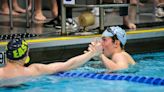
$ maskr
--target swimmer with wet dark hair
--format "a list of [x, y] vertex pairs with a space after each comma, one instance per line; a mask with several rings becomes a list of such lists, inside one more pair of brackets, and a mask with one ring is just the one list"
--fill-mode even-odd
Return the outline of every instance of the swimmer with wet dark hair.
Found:
[[106, 29], [105, 30], [102, 34], [102, 40], [99, 42], [93, 42], [91, 43], [89, 48], [91, 48], [89, 49], [95, 48], [96, 45], [101, 44], [103, 48], [103, 53], [99, 56], [100, 60], [106, 68], [112, 71], [120, 70], [125, 69], [129, 67], [129, 65], [135, 65], [135, 61], [130, 54], [125, 51], [124, 48], [125, 45], [127, 41], [127, 38], [125, 30], [120, 27], [116, 26], [112, 26], [114, 27], [109, 27]]

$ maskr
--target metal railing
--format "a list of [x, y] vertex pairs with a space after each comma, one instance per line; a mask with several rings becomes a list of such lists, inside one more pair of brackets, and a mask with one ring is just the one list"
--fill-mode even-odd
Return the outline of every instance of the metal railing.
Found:
[[90, 8], [99, 7], [99, 11], [100, 9], [99, 14], [100, 14], [99, 17], [100, 17], [99, 20], [99, 24], [100, 28], [99, 31], [102, 32], [100, 31], [104, 30], [104, 8], [108, 8], [123, 7], [127, 7], [130, 5], [128, 4], [122, 4], [124, 3], [118, 4], [102, 4], [102, 0], [100, 0], [100, 4], [98, 5], [88, 5], [74, 4], [64, 4], [64, 0], [62, 0], [62, 26], [61, 35], [62, 33], [66, 34], [67, 33], [66, 28], [66, 7], [79, 8]]
[[[31, 15], [30, 17], [29, 14], [30, 11], [28, 9], [28, 1], [30, 0], [26, 0], [25, 2], [26, 12], [26, 27], [29, 28], [30, 27], [30, 23], [34, 22], [33, 21], [34, 11], [34, 0], [32, 0], [32, 5]], [[9, 13], [10, 25], [10, 29], [11, 31], [14, 27], [13, 22], [13, 17], [12, 13], [13, 9], [12, 7], [13, 1], [12, 0], [8, 0], [9, 2]], [[30, 22], [30, 18], [31, 16], [31, 21]]]

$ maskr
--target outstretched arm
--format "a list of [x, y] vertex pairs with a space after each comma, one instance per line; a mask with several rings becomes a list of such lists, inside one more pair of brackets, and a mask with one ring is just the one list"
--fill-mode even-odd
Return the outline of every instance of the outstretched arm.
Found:
[[93, 42], [89, 45], [88, 50], [85, 54], [78, 56], [75, 57], [70, 59], [66, 62], [65, 63], [65, 69], [64, 67], [65, 70], [63, 71], [73, 69], [81, 65], [82, 65], [88, 61], [92, 58], [96, 56], [99, 56], [102, 52], [102, 47], [100, 43], [98, 42]]
[[81, 65], [85, 63], [89, 60], [94, 56], [94, 53], [90, 51], [91, 52], [88, 52], [84, 54], [74, 57], [65, 62], [57, 62], [49, 64], [33, 64], [29, 66], [30, 70], [31, 68], [33, 72], [32, 71], [32, 75], [36, 76], [35, 75], [50, 74], [58, 72], [65, 71], [72, 69], [73, 69], [80, 66]]
[[68, 60], [68, 61], [64, 63], [64, 69], [63, 67], [62, 71], [65, 71], [73, 69], [78, 67], [82, 65], [88, 61], [93, 57], [95, 56], [95, 53], [91, 51], [90, 51], [86, 53], [72, 58]]
[[37, 75], [46, 74], [50, 74], [58, 72], [65, 71], [76, 68], [82, 65], [88, 61], [93, 57], [98, 55], [101, 53], [102, 47], [100, 45], [96, 45], [94, 46], [90, 46], [93, 48], [91, 49], [87, 52], [86, 53], [72, 58], [65, 62], [56, 63], [46, 64], [48, 65], [42, 64], [33, 64], [30, 66], [28, 67], [34, 70], [32, 70], [32, 71], [36, 72], [31, 74]]

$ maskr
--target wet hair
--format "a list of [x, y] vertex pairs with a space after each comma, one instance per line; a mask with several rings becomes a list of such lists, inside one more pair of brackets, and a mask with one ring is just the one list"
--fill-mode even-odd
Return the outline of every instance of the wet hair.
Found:
[[[112, 39], [113, 44], [115, 41], [115, 40], [119, 40], [117, 37], [117, 35], [113, 35], [115, 36], [111, 37]], [[121, 49], [124, 49], [124, 45], [120, 42], [120, 45]]]

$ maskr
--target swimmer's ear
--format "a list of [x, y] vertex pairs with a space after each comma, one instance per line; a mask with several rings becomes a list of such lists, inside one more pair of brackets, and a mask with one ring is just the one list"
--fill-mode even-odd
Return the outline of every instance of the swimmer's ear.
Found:
[[115, 40], [114, 45], [116, 47], [120, 46], [120, 41], [119, 40]]

